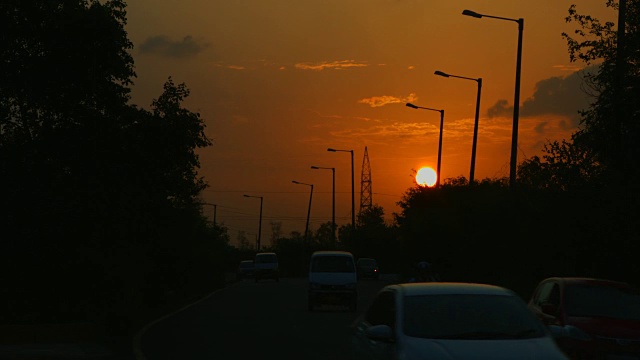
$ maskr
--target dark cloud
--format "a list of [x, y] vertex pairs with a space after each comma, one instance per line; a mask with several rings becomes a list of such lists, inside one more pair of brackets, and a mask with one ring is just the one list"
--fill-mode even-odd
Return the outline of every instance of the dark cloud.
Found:
[[534, 127], [534, 131], [539, 134], [544, 134], [545, 132], [545, 128], [547, 127], [548, 123], [548, 121], [544, 121]]
[[[568, 123], [563, 123], [562, 126], [568, 128], [577, 126], [580, 120], [578, 111], [586, 109], [589, 104], [589, 97], [585, 92], [583, 79], [586, 71], [592, 71], [591, 67], [583, 70], [576, 72], [566, 77], [553, 77], [539, 81], [536, 85], [534, 93], [532, 97], [524, 100], [520, 108], [520, 116], [527, 117], [545, 115], [562, 115], [568, 117]], [[506, 100], [499, 100], [487, 110], [487, 116], [491, 118], [496, 117], [507, 117], [513, 115], [513, 106]]]
[[487, 116], [490, 118], [499, 117], [503, 117], [508, 116], [513, 113], [513, 107], [509, 105], [508, 101], [503, 99], [497, 101], [494, 105], [487, 110]]
[[207, 46], [207, 44], [198, 42], [199, 41], [194, 40], [192, 36], [186, 36], [181, 40], [174, 41], [163, 35], [149, 37], [139, 46], [140, 52], [148, 54], [156, 54], [169, 57], [182, 58], [194, 56], [204, 50]]

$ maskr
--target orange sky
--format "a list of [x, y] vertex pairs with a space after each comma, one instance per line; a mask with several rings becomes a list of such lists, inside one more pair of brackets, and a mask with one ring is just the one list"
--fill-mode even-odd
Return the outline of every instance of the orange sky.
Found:
[[[524, 18], [518, 161], [539, 154], [545, 141], [567, 138], [577, 127], [577, 110], [587, 104], [575, 72], [584, 64], [570, 62], [562, 32], [572, 32], [576, 26], [563, 21], [572, 2], [579, 11], [606, 20], [615, 20], [616, 13], [605, 6], [605, 0], [454, 0], [442, 1], [420, 0], [137, 0], [129, 2], [127, 31], [135, 47], [133, 51], [137, 75], [133, 89], [133, 103], [146, 108], [161, 93], [163, 84], [170, 75], [176, 83], [185, 83], [192, 91], [184, 106], [201, 114], [214, 145], [199, 152], [202, 167], [199, 172], [211, 186], [204, 191], [203, 200], [216, 204], [216, 221], [228, 226], [233, 243], [240, 229], [254, 239], [258, 231], [259, 199], [246, 198], [241, 195], [263, 196], [262, 244], [269, 245], [272, 221], [282, 223], [283, 236], [294, 230], [304, 232], [310, 187], [290, 183], [294, 180], [314, 184], [310, 229], [331, 220], [331, 171], [309, 169], [313, 166], [336, 167], [336, 222], [340, 225], [351, 221], [351, 154], [326, 152], [327, 148], [354, 150], [356, 213], [359, 207], [362, 164], [366, 145], [371, 166], [372, 201], [384, 208], [389, 220], [405, 190], [415, 185], [412, 170], [425, 166], [437, 167], [439, 113], [407, 108], [404, 103], [445, 110], [441, 178], [469, 176], [477, 86], [475, 81], [435, 76], [435, 69], [459, 76], [483, 79], [475, 173], [475, 179], [509, 176], [512, 112], [514, 93], [518, 23], [488, 18], [478, 19], [461, 15], [463, 9], [506, 18]], [[213, 218], [213, 207], [208, 207], [208, 217]]]

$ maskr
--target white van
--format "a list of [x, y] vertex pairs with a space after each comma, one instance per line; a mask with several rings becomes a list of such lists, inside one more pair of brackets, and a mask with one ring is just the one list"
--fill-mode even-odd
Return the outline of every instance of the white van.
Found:
[[257, 253], [254, 258], [254, 275], [255, 283], [262, 279], [272, 279], [279, 283], [279, 266], [277, 254], [273, 252], [264, 252], [260, 253]]
[[355, 312], [357, 308], [357, 276], [354, 258], [352, 253], [344, 251], [316, 251], [311, 256], [309, 272], [308, 307], [309, 311], [313, 311], [316, 305], [328, 304], [333, 305], [346, 305], [350, 311]]

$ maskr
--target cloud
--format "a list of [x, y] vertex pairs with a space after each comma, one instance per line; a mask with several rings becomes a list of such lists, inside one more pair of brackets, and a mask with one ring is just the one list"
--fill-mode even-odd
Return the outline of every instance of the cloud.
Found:
[[391, 104], [412, 102], [416, 102], [417, 98], [416, 94], [412, 93], [405, 98], [401, 98], [393, 96], [386, 95], [382, 96], [376, 96], [359, 100], [358, 103], [368, 104], [371, 107], [379, 107]]
[[[563, 124], [567, 127], [574, 127], [578, 125], [580, 119], [578, 111], [586, 109], [589, 104], [589, 97], [585, 92], [583, 78], [586, 72], [592, 71], [593, 68], [588, 68], [564, 77], [553, 77], [539, 81], [536, 85], [533, 96], [525, 100], [520, 107], [520, 115], [524, 117], [531, 117], [543, 115], [561, 115], [568, 119], [568, 123]], [[500, 99], [486, 111], [489, 118], [500, 117], [508, 117], [513, 115], [513, 106], [506, 100]]]
[[140, 51], [147, 54], [154, 54], [169, 57], [179, 58], [192, 57], [203, 51], [208, 45], [208, 44], [194, 40], [192, 36], [188, 35], [181, 40], [176, 40], [174, 41], [170, 39], [165, 35], [158, 35], [147, 38], [139, 47]]
[[575, 65], [554, 65], [553, 68], [556, 69], [563, 71], [569, 71], [574, 72], [582, 70], [582, 67]]
[[376, 125], [368, 127], [352, 128], [347, 128], [339, 130], [332, 130], [331, 135], [335, 137], [350, 139], [358, 138], [369, 139], [377, 137], [383, 139], [412, 139], [416, 141], [422, 141], [426, 135], [438, 135], [438, 128], [432, 124], [423, 122], [419, 123], [407, 123], [394, 122], [394, 123]]
[[369, 64], [353, 61], [355, 60], [342, 60], [338, 61], [327, 62], [313, 63], [298, 63], [294, 65], [296, 69], [307, 70], [321, 71], [326, 69], [330, 69], [341, 70], [354, 67], [367, 67]]
[[490, 118], [500, 117], [504, 117], [508, 116], [513, 113], [513, 107], [509, 105], [508, 100], [500, 99], [491, 107], [487, 111], [487, 116]]
[[234, 70], [245, 70], [246, 68], [245, 66], [239, 65], [226, 65], [218, 63], [216, 63], [212, 66], [219, 67]]
[[547, 126], [549, 122], [547, 121], [543, 121], [534, 127], [534, 131], [538, 134], [543, 134], [545, 133], [545, 129]]

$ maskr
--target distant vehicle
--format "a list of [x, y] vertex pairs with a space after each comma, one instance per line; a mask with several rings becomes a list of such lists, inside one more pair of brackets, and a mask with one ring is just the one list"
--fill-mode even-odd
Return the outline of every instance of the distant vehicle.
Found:
[[380, 271], [376, 260], [372, 258], [359, 258], [356, 263], [357, 271], [358, 278], [366, 278], [379, 279]]
[[357, 309], [357, 277], [355, 263], [352, 253], [344, 251], [316, 251], [311, 256], [309, 272], [308, 307], [308, 311], [313, 311], [317, 305], [345, 305], [354, 313]]
[[568, 359], [557, 346], [551, 333], [529, 310], [526, 303], [516, 294], [507, 289], [492, 285], [466, 283], [429, 282], [425, 283], [404, 283], [385, 286], [374, 298], [370, 306], [356, 323], [352, 338], [351, 346], [353, 359], [405, 359], [456, 360], [492, 359], [563, 360]]
[[239, 263], [237, 270], [237, 279], [240, 280], [247, 278], [252, 277], [254, 273], [254, 260], [244, 260]]
[[279, 264], [277, 255], [273, 252], [263, 252], [255, 255], [254, 262], [254, 274], [255, 282], [264, 279], [272, 279], [278, 282], [279, 280]]
[[602, 279], [571, 277], [553, 277], [541, 280], [529, 301], [529, 308], [548, 326], [560, 326], [563, 330], [562, 336], [556, 340], [561, 348], [571, 359], [640, 359], [640, 290], [626, 283]]

